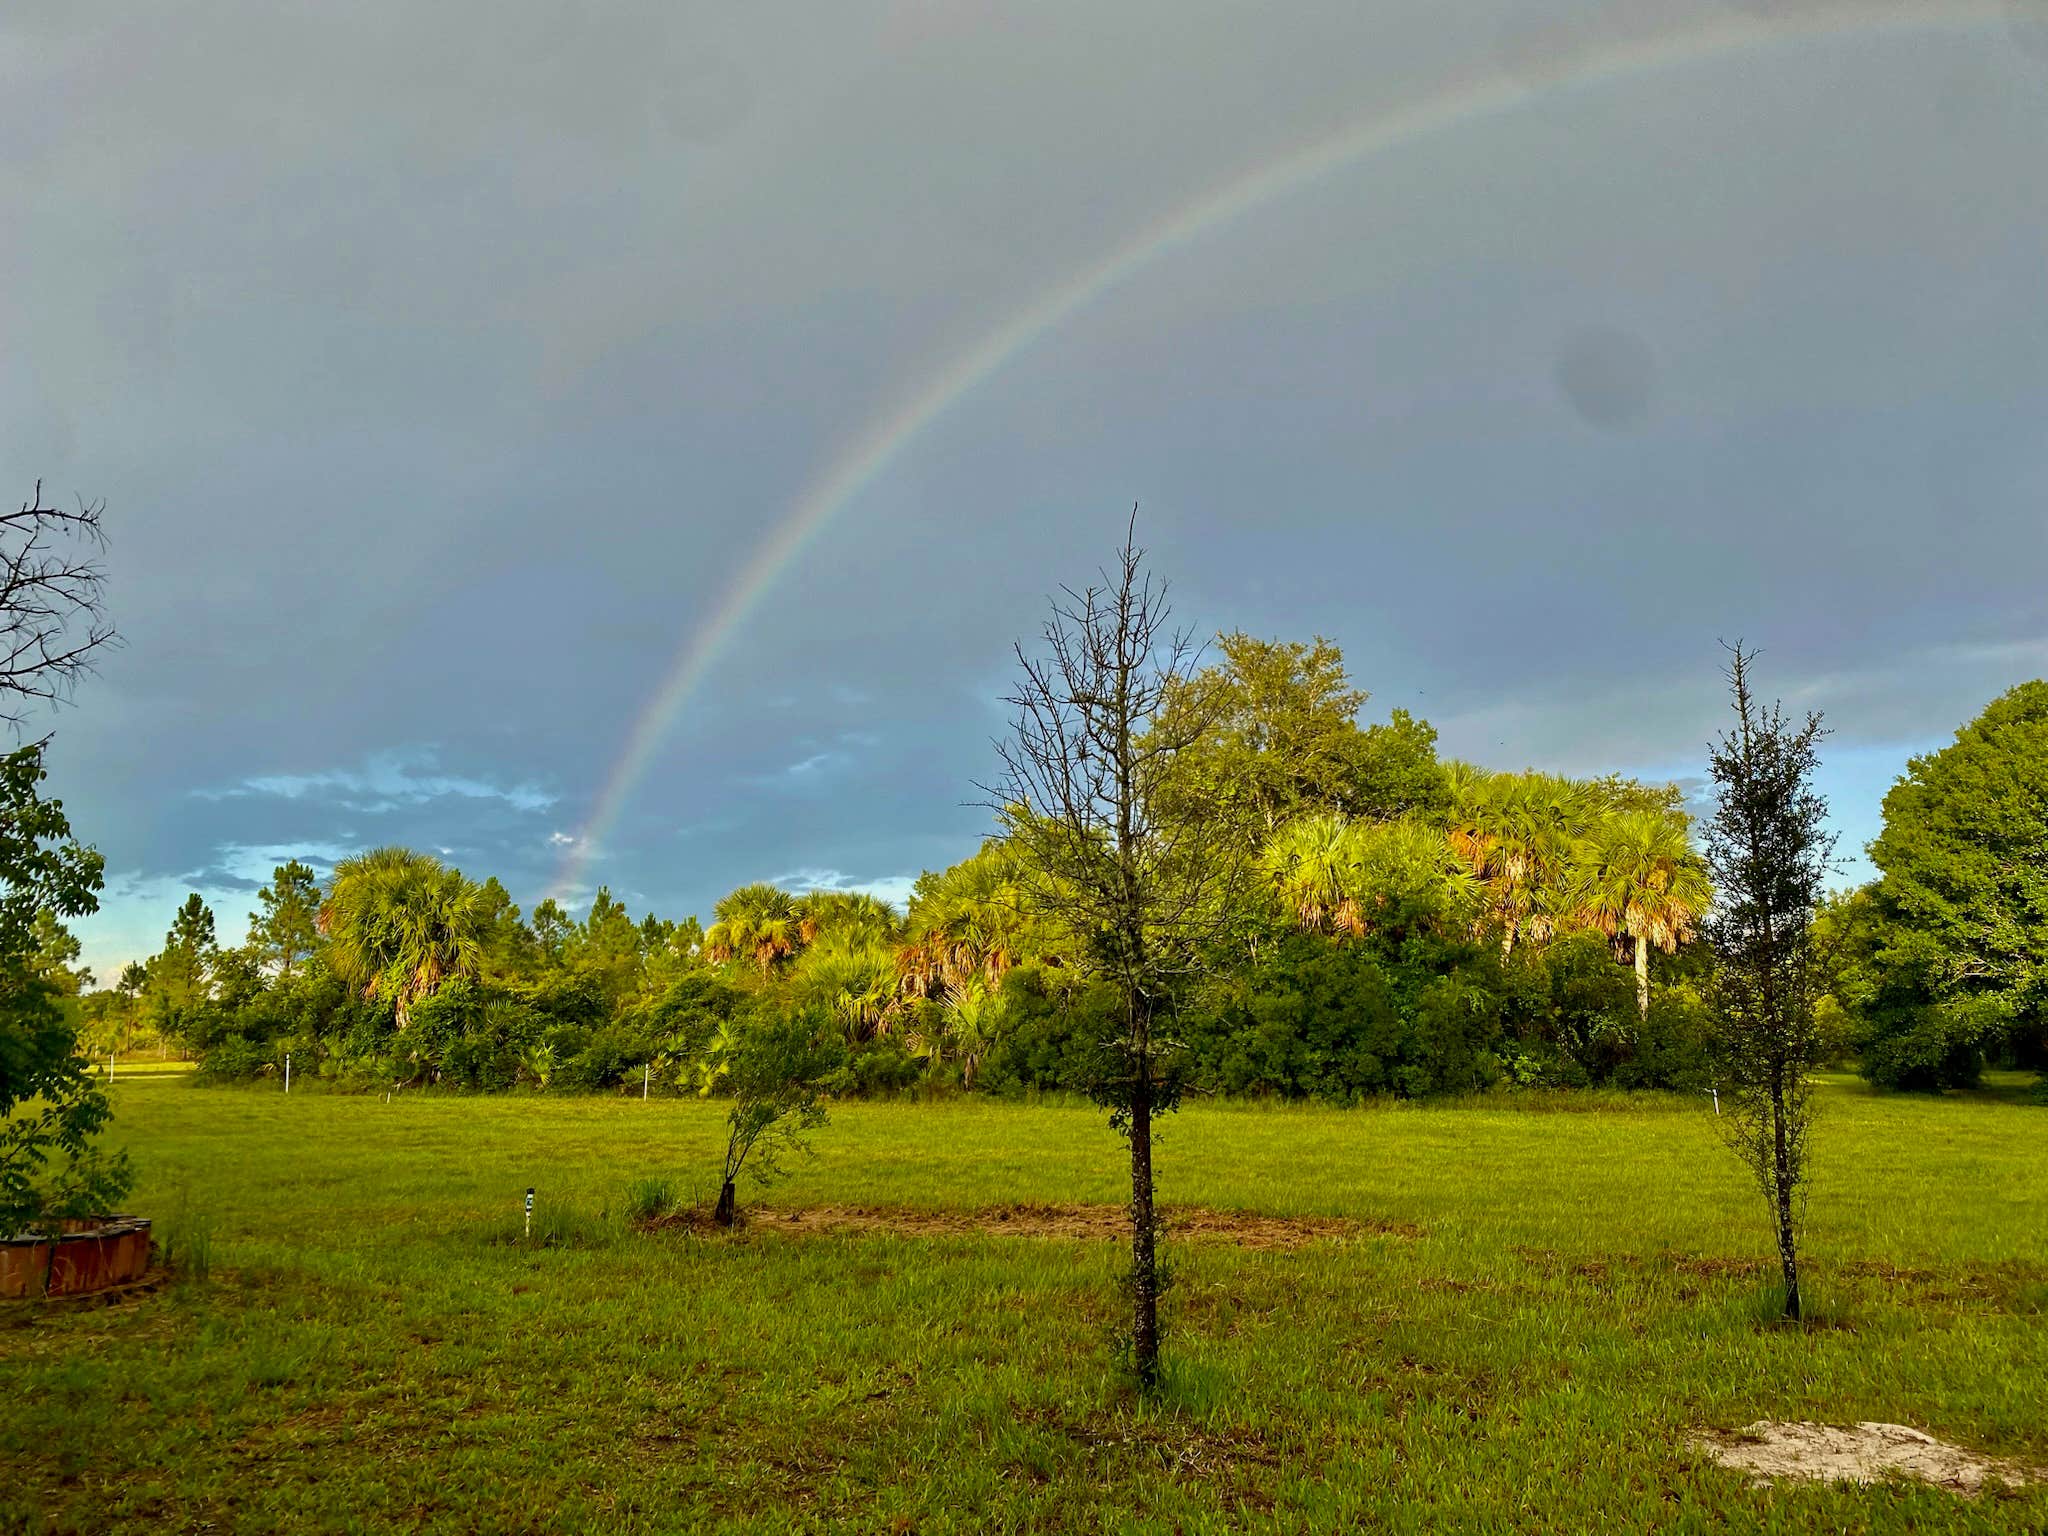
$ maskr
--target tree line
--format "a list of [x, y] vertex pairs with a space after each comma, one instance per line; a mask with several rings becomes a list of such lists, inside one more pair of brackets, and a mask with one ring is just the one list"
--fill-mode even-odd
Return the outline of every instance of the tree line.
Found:
[[[1438, 758], [1432, 728], [1402, 711], [1368, 726], [1336, 645], [1229, 636], [1152, 710], [1145, 738], [1186, 737], [1153, 793], [1168, 817], [1200, 805], [1199, 833], [1183, 856], [1217, 878], [1197, 992], [1177, 1004], [1177, 1072], [1191, 1090], [1334, 1099], [1473, 1091], [1501, 1082], [1687, 1087], [1705, 1083], [1695, 939], [1711, 893], [1676, 790], [1615, 777], [1584, 781], [1537, 773], [1489, 773]], [[423, 853], [389, 847], [342, 861], [325, 881], [306, 863], [280, 864], [258, 897], [241, 944], [222, 943], [215, 915], [195, 893], [177, 910], [161, 951], [76, 1002], [92, 1050], [178, 1049], [221, 1078], [275, 1071], [290, 1050], [298, 1073], [358, 1086], [435, 1084], [472, 1089], [686, 1086], [697, 1046], [735, 1009], [801, 1007], [826, 1019], [842, 1053], [839, 1091], [1088, 1089], [1099, 1000], [1080, 956], [1089, 934], [1032, 867], [1047, 851], [1028, 824], [1008, 817], [977, 853], [919, 879], [905, 911], [865, 895], [745, 885], [717, 902], [710, 925], [630, 914], [605, 888], [577, 915], [546, 899], [524, 914], [495, 877], [477, 881]], [[43, 964], [60, 990], [81, 992], [74, 945], [53, 917], [44, 927]]]
[[[1153, 712], [1155, 742], [1200, 717], [1156, 789], [1165, 811], [1201, 804], [1200, 865], [1218, 873], [1220, 907], [1205, 934], [1201, 986], [1177, 1005], [1176, 1072], [1190, 1091], [1327, 1099], [1471, 1092], [1498, 1084], [1706, 1089], [1715, 1080], [1704, 1009], [1702, 924], [1714, 897], [1690, 818], [1673, 786], [1482, 769], [1438, 758], [1432, 727], [1402, 711], [1368, 725], [1337, 646], [1226, 635]], [[843, 1056], [838, 1092], [1088, 1090], [1101, 1004], [1074, 958], [1086, 939], [1033, 882], [1027, 829], [1010, 825], [957, 865], [922, 876], [903, 912], [867, 895], [744, 885], [717, 902], [711, 924], [631, 916], [606, 888], [578, 915], [547, 899], [524, 914], [495, 877], [478, 882], [422, 853], [384, 848], [341, 863], [327, 880], [299, 861], [277, 866], [238, 945], [219, 942], [215, 916], [196, 893], [177, 911], [161, 951], [100, 991], [76, 968], [77, 944], [53, 911], [33, 915], [35, 966], [74, 1007], [91, 1050], [177, 1049], [223, 1079], [275, 1071], [290, 1050], [300, 1071], [361, 1087], [430, 1084], [481, 1090], [689, 1086], [692, 1051], [734, 1008], [801, 1006], [827, 1017]], [[1823, 898], [1816, 919], [1818, 1056], [1855, 1062], [1877, 1083], [1914, 1089], [1969, 1085], [1987, 1064], [2042, 1064], [2048, 923], [2038, 916], [2048, 824], [2048, 684], [2028, 683], [1999, 700], [1947, 750], [1916, 761], [1888, 798], [1875, 883]]]

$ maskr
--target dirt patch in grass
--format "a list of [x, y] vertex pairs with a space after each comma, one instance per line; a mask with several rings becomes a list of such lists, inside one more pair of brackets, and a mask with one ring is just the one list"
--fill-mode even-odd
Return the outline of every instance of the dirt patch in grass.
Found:
[[[1096, 1476], [1161, 1475], [1177, 1483], [1207, 1485], [1232, 1504], [1267, 1512], [1274, 1507], [1269, 1485], [1290, 1459], [1280, 1445], [1247, 1427], [1204, 1427], [1178, 1419], [1136, 1421], [1114, 1414], [1092, 1414], [1077, 1423], [1050, 1409], [1025, 1407], [1018, 1410], [1018, 1418], [1062, 1438], [1082, 1451], [1096, 1467]], [[1027, 1470], [1025, 1474], [1034, 1483], [1045, 1479]]]
[[1874, 1484], [1895, 1476], [1916, 1478], [1964, 1495], [1976, 1495], [1987, 1486], [2022, 1487], [2030, 1478], [2022, 1469], [1940, 1441], [1905, 1425], [1866, 1421], [1845, 1427], [1803, 1422], [1758, 1421], [1739, 1431], [1707, 1431], [1693, 1442], [1721, 1466], [1751, 1474], [1753, 1482], [1765, 1486], [1781, 1479]]
[[[747, 1214], [749, 1231], [804, 1235], [839, 1233], [909, 1237], [1008, 1236], [1077, 1241], [1119, 1241], [1129, 1238], [1129, 1216], [1124, 1206], [1017, 1204], [966, 1210], [947, 1210], [851, 1205], [822, 1205], [788, 1209], [758, 1208]], [[1255, 1250], [1296, 1249], [1313, 1243], [1376, 1236], [1419, 1238], [1421, 1229], [1405, 1223], [1361, 1221], [1335, 1217], [1283, 1216], [1179, 1206], [1162, 1212], [1162, 1225], [1169, 1240], [1222, 1243]], [[703, 1231], [705, 1222], [695, 1213], [680, 1213], [659, 1225]]]

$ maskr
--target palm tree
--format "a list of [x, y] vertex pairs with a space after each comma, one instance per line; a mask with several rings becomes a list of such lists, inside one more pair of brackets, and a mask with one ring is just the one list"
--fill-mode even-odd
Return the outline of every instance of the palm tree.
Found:
[[1320, 934], [1355, 937], [1366, 931], [1361, 904], [1360, 840], [1354, 827], [1336, 813], [1313, 813], [1285, 825], [1266, 843], [1259, 866], [1282, 906], [1303, 930]]
[[1259, 864], [1283, 908], [1302, 930], [1331, 936], [1355, 938], [1371, 932], [1400, 933], [1434, 924], [1468, 924], [1479, 899], [1479, 883], [1451, 847], [1441, 828], [1408, 816], [1388, 822], [1350, 822], [1334, 813], [1313, 813], [1286, 825], [1267, 842]]
[[887, 902], [870, 894], [848, 891], [815, 890], [797, 899], [794, 906], [802, 942], [809, 945], [828, 935], [845, 934], [883, 943], [895, 942], [900, 924], [896, 910]]
[[1646, 1017], [1649, 1004], [1649, 953], [1652, 946], [1670, 954], [1693, 934], [1713, 895], [1703, 862], [1692, 848], [1684, 815], [1659, 810], [1633, 810], [1602, 817], [1581, 844], [1574, 898], [1582, 921], [1606, 934], [1618, 947], [1626, 938], [1633, 952], [1640, 1014]]
[[705, 935], [706, 953], [718, 964], [743, 956], [754, 961], [765, 978], [777, 963], [793, 956], [803, 946], [802, 924], [794, 897], [774, 885], [758, 883], [738, 888], [718, 901], [714, 909], [715, 921]]
[[481, 965], [483, 933], [490, 916], [483, 889], [429, 855], [388, 846], [344, 860], [335, 867], [329, 893], [319, 912], [319, 928], [330, 939], [329, 964], [339, 977], [368, 996], [390, 998], [400, 1030], [407, 1026], [411, 1006], [457, 976], [475, 976]]
[[892, 949], [849, 929], [833, 930], [803, 953], [794, 966], [791, 985], [799, 1000], [823, 1008], [839, 1022], [849, 1044], [857, 1044], [883, 1032], [898, 1000], [898, 971]]
[[919, 879], [906, 926], [908, 936], [897, 953], [904, 991], [922, 998], [957, 989], [977, 975], [992, 987], [999, 984], [1004, 974], [1023, 959], [1034, 938], [1032, 920], [1010, 851], [999, 840], [990, 840], [972, 857], [942, 872]]
[[988, 1049], [994, 1044], [1003, 1014], [1003, 997], [980, 977], [969, 978], [949, 996], [943, 1007], [948, 1042], [962, 1065], [962, 1085], [971, 1088], [981, 1062]]
[[1547, 774], [1486, 774], [1462, 765], [1451, 775], [1455, 799], [1446, 837], [1483, 887], [1492, 919], [1500, 930], [1502, 961], [1509, 957], [1518, 939], [1541, 943], [1554, 935], [1572, 914], [1569, 898], [1575, 848], [1594, 806], [1586, 787], [1574, 781]]

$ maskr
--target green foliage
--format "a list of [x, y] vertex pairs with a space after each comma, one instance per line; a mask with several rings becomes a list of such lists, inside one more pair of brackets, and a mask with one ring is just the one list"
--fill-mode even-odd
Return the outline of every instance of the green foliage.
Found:
[[1787, 1317], [1796, 1323], [1802, 1316], [1796, 1238], [1810, 1166], [1811, 1072], [1820, 1057], [1814, 1010], [1822, 968], [1810, 927], [1823, 895], [1835, 838], [1826, 829], [1826, 802], [1814, 786], [1823, 723], [1816, 712], [1795, 724], [1776, 703], [1765, 707], [1750, 691], [1752, 656], [1738, 644], [1726, 670], [1736, 722], [1711, 746], [1709, 767], [1716, 786], [1716, 808], [1707, 830], [1707, 849], [1718, 897], [1708, 926], [1715, 959], [1708, 992], [1716, 1067], [1728, 1089], [1722, 1135], [1749, 1168], [1775, 1219]]
[[1187, 717], [1203, 721], [1200, 737], [1177, 757], [1161, 792], [1168, 814], [1176, 801], [1225, 810], [1225, 822], [1265, 834], [1302, 815], [1321, 812], [1388, 820], [1408, 813], [1441, 814], [1449, 802], [1449, 785], [1436, 757], [1434, 728], [1397, 709], [1388, 722], [1361, 729], [1356, 718], [1369, 695], [1352, 686], [1338, 646], [1320, 636], [1308, 644], [1261, 640], [1239, 632], [1217, 637], [1219, 661], [1170, 689], [1159, 719], [1162, 735], [1173, 736]]
[[715, 1088], [730, 1099], [717, 1216], [721, 1224], [732, 1225], [736, 1210], [736, 1184], [744, 1170], [764, 1184], [783, 1175], [787, 1155], [806, 1150], [808, 1133], [826, 1123], [825, 1084], [846, 1062], [845, 1050], [832, 1019], [815, 1011], [765, 1003], [732, 1015], [707, 1046], [703, 1092]]
[[753, 963], [764, 977], [796, 953], [804, 942], [802, 917], [794, 897], [773, 885], [755, 884], [742, 887], [722, 898], [714, 908], [715, 921], [706, 932], [706, 951], [714, 961], [743, 960]]
[[296, 860], [275, 867], [271, 884], [258, 891], [259, 910], [250, 914], [248, 943], [261, 963], [284, 977], [292, 976], [321, 944], [318, 928], [320, 890], [314, 869]]
[[646, 1225], [676, 1213], [681, 1207], [682, 1201], [673, 1182], [666, 1178], [650, 1177], [635, 1180], [628, 1185], [624, 1203], [624, 1214], [629, 1224]]
[[105, 1212], [125, 1195], [133, 1180], [125, 1155], [109, 1158], [92, 1144], [111, 1115], [106, 1097], [90, 1066], [77, 1053], [76, 1027], [62, 1005], [51, 962], [53, 920], [93, 913], [102, 881], [102, 858], [74, 841], [60, 801], [43, 799], [43, 746], [36, 743], [0, 757], [0, 1237], [51, 1219]]
[[335, 974], [367, 996], [391, 999], [401, 1031], [407, 1026], [411, 1008], [450, 979], [479, 974], [483, 957], [483, 937], [493, 912], [483, 889], [428, 855], [390, 846], [344, 860], [336, 867], [320, 922], [329, 939], [328, 961]]
[[626, 1084], [639, 1085], [643, 1073], [658, 1051], [646, 1035], [623, 1024], [608, 1024], [590, 1033], [576, 1053], [558, 1064], [555, 1075], [555, 1085], [575, 1091], [602, 1091]]
[[1914, 760], [1884, 801], [1884, 828], [1869, 852], [1881, 875], [1859, 920], [1846, 1005], [1857, 1018], [1863, 1070], [1872, 1080], [1889, 1086], [1932, 1089], [1973, 1083], [1988, 1057], [2039, 1062], [2048, 1055], [2048, 681], [2021, 683], [1994, 701], [1943, 750]]
[[213, 1043], [202, 1056], [198, 1070], [202, 1078], [215, 1081], [228, 1082], [253, 1080], [272, 1066], [272, 1054], [265, 1043], [242, 1035], [229, 1035]]

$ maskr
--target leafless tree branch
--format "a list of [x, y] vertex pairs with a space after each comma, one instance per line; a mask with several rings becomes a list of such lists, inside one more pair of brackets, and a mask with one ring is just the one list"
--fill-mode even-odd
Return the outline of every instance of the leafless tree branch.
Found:
[[35, 705], [57, 703], [69, 698], [79, 678], [92, 670], [99, 651], [120, 642], [105, 617], [101, 593], [106, 574], [97, 554], [106, 547], [101, 521], [104, 503], [82, 503], [75, 513], [44, 505], [39, 480], [33, 497], [14, 512], [0, 512], [0, 718], [18, 733]]

